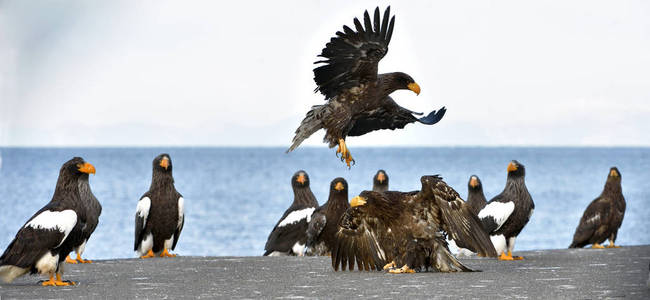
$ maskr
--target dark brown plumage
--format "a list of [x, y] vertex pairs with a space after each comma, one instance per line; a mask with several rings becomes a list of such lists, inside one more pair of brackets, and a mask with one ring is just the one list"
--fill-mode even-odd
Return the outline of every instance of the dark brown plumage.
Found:
[[75, 259], [70, 258], [69, 255], [66, 259], [66, 262], [75, 264], [76, 263], [92, 263], [92, 261], [83, 259], [81, 256], [85, 250], [86, 245], [91, 236], [94, 232], [99, 222], [99, 216], [101, 215], [102, 207], [100, 203], [91, 190], [89, 182], [89, 174], [82, 174], [79, 181], [79, 190], [81, 203], [86, 211], [86, 226], [83, 226], [81, 244], [75, 245], [74, 249], [77, 255]]
[[358, 19], [354, 18], [355, 30], [344, 25], [343, 32], [337, 32], [319, 55], [325, 59], [315, 62], [320, 65], [314, 69], [314, 79], [317, 85], [316, 91], [320, 91], [326, 97], [327, 104], [313, 106], [299, 126], [288, 152], [294, 150], [306, 139], [321, 128], [326, 130], [324, 141], [331, 148], [338, 145], [337, 153], [341, 153], [341, 160], [346, 162], [348, 166], [354, 161], [345, 143], [346, 136], [358, 136], [375, 130], [404, 128], [407, 124], [415, 122], [431, 125], [440, 121], [446, 111], [444, 107], [437, 111], [433, 111], [426, 116], [418, 119], [414, 116], [419, 114], [399, 106], [389, 95], [398, 89], [408, 89], [419, 94], [421, 89], [409, 75], [399, 72], [378, 74], [378, 63], [386, 55], [392, 35], [395, 17], [390, 18], [390, 8], [388, 6], [381, 21], [378, 7], [374, 13], [374, 25], [367, 10], [364, 14], [364, 26]]
[[342, 215], [350, 206], [348, 202], [348, 185], [345, 179], [339, 177], [334, 179], [330, 185], [330, 191], [328, 201], [313, 213], [307, 231], [307, 243], [310, 255], [328, 255], [335, 244], [336, 240], [336, 233], [338, 230], [338, 223]]
[[589, 204], [584, 213], [576, 230], [571, 244], [568, 248], [580, 248], [592, 243], [592, 248], [604, 248], [600, 244], [609, 238], [609, 245], [606, 247], [619, 247], [614, 244], [617, 236], [617, 232], [622, 223], [626, 207], [626, 203], [622, 191], [620, 173], [616, 167], [612, 167], [607, 178], [604, 188], [601, 194]]
[[264, 256], [274, 256], [295, 255], [302, 256], [306, 247], [307, 239], [307, 228], [314, 210], [318, 207], [318, 203], [310, 188], [310, 180], [308, 174], [303, 170], [299, 170], [291, 177], [291, 183], [294, 195], [294, 199], [292, 205], [286, 210], [269, 235], [266, 243]]
[[70, 252], [84, 240], [83, 228], [87, 226], [86, 210], [81, 199], [80, 187], [83, 176], [87, 182], [87, 174], [94, 173], [96, 168], [79, 157], [75, 157], [67, 162], [61, 167], [54, 194], [50, 202], [33, 215], [19, 230], [15, 237], [0, 257], [0, 278], [7, 283], [28, 272], [49, 275], [49, 279], [41, 285], [61, 286], [74, 285], [74, 282], [61, 280], [65, 263], [62, 263]]
[[335, 247], [332, 251], [332, 265], [335, 270], [353, 269], [356, 263], [358, 270], [380, 270], [384, 267], [392, 267], [392, 272], [398, 273], [431, 269], [443, 272], [464, 271], [472, 271], [457, 260], [448, 250], [445, 233], [453, 239], [469, 246], [472, 250], [484, 255], [493, 257], [497, 255], [487, 234], [483, 231], [479, 220], [456, 192], [437, 176], [422, 176], [422, 190], [407, 193], [391, 191], [381, 193], [365, 191], [351, 200], [351, 208], [347, 210], [341, 219]]
[[533, 213], [535, 206], [532, 198], [525, 184], [525, 166], [514, 159], [509, 164], [507, 168], [507, 180], [503, 191], [498, 195], [491, 199], [483, 209], [479, 212], [478, 216], [481, 220], [484, 228], [490, 235], [496, 249], [501, 255], [499, 259], [504, 260], [523, 259], [519, 256], [513, 257], [512, 254], [516, 238], [528, 222]]
[[384, 170], [378, 170], [374, 177], [373, 178], [373, 188], [372, 190], [376, 192], [381, 192], [388, 191], [389, 187], [389, 178], [387, 174]]
[[168, 252], [175, 249], [184, 225], [184, 200], [182, 195], [176, 190], [172, 173], [173, 167], [169, 154], [163, 153], [154, 158], [152, 165], [152, 181], [149, 190], [142, 196], [138, 202], [135, 218], [135, 235], [134, 250], [138, 252], [141, 258], [148, 258], [152, 257], [156, 254], [162, 257], [173, 257], [177, 255]]
[[481, 181], [477, 175], [471, 175], [468, 184], [468, 190], [467, 203], [471, 209], [477, 216], [481, 209], [482, 209], [486, 206], [487, 202], [486, 198], [484, 194]]

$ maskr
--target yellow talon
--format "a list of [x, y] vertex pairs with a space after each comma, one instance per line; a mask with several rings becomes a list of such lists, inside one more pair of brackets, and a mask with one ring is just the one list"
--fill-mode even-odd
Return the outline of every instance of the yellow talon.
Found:
[[154, 257], [154, 254], [151, 249], [150, 251], [149, 249], [148, 253], [143, 256], [139, 257], [142, 259], [150, 258]]
[[60, 274], [57, 273], [56, 276], [56, 280], [53, 275], [50, 275], [50, 279], [46, 281], [42, 282], [42, 286], [66, 286], [75, 285], [75, 283], [71, 281], [62, 281], [61, 278]]
[[161, 251], [160, 257], [176, 257], [176, 254], [170, 254], [167, 249], [164, 249], [162, 253]]
[[394, 274], [411, 273], [415, 273], [415, 270], [412, 269], [408, 267], [409, 266], [405, 264], [402, 268], [397, 269], [393, 269], [389, 270], [389, 273]]
[[67, 263], [72, 264], [76, 264], [78, 263], [77, 260], [71, 259], [69, 255], [68, 255], [65, 260]]
[[594, 249], [604, 249], [605, 247], [597, 243], [593, 243], [591, 248]]
[[85, 260], [81, 258], [80, 254], [77, 253], [77, 256], [76, 261], [80, 262], [81, 263], [92, 263], [92, 261], [90, 260]]
[[605, 247], [608, 248], [620, 248], [620, 246], [617, 246], [612, 243], [610, 243], [610, 244]]
[[383, 270], [387, 270], [393, 268], [397, 267], [396, 266], [395, 262], [393, 261], [387, 264], [383, 267]]
[[523, 257], [519, 256], [514, 256], [513, 258], [511, 251], [508, 251], [508, 253], [506, 256], [505, 252], [502, 252], [500, 256], [499, 255], [498, 260], [504, 260], [508, 261], [517, 260], [523, 260]]
[[348, 167], [351, 168], [351, 162], [353, 166], [355, 164], [355, 160], [354, 160], [343, 139], [339, 139], [339, 142], [338, 147], [336, 152], [338, 158], [338, 153], [341, 153], [341, 161], [345, 161]]

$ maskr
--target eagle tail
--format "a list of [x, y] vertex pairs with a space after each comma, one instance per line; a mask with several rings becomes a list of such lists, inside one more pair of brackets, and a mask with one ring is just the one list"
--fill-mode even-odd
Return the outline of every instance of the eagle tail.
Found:
[[309, 137], [314, 133], [323, 127], [322, 121], [323, 114], [327, 113], [327, 109], [326, 105], [315, 105], [306, 115], [297, 129], [294, 137], [292, 141], [292, 144], [286, 152], [287, 153], [292, 151], [300, 145], [303, 141]]

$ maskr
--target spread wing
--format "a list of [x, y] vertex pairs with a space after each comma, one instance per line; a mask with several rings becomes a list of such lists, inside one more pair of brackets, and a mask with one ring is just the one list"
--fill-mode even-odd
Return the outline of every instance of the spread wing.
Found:
[[434, 110], [424, 117], [418, 118], [414, 116], [423, 114], [409, 110], [398, 105], [391, 97], [387, 97], [384, 101], [384, 105], [373, 110], [363, 114], [357, 119], [347, 135], [350, 136], [359, 136], [375, 130], [388, 129], [392, 130], [397, 129], [402, 129], [408, 124], [415, 122], [419, 122], [428, 125], [433, 125], [440, 121], [446, 112], [446, 108], [442, 107], [439, 111]]
[[141, 242], [144, 237], [143, 235], [146, 225], [151, 205], [151, 199], [145, 195], [138, 202], [136, 210], [135, 219], [135, 231], [134, 229], [135, 234], [134, 251], [138, 251], [137, 250]]
[[340, 221], [335, 244], [332, 254], [332, 266], [336, 272], [340, 266], [343, 271], [347, 269], [353, 270], [356, 262], [358, 270], [381, 270], [386, 263], [391, 259], [389, 251], [394, 250], [390, 242], [395, 240], [394, 236], [399, 234], [395, 222], [403, 211], [403, 203], [384, 197], [381, 193], [365, 191], [360, 194], [367, 199], [366, 204], [349, 208], [343, 215]]
[[471, 207], [464, 202], [456, 191], [445, 183], [439, 176], [426, 176], [423, 180], [423, 184], [426, 182], [429, 186], [434, 197], [435, 204], [439, 209], [440, 226], [461, 247], [466, 248], [485, 256], [496, 257], [497, 253], [488, 235], [484, 230], [478, 217], [472, 212]]
[[314, 68], [314, 79], [317, 85], [316, 91], [320, 91], [328, 99], [333, 98], [342, 90], [357, 86], [365, 82], [377, 79], [378, 62], [384, 57], [388, 50], [388, 45], [392, 36], [395, 17], [390, 18], [390, 7], [387, 8], [381, 22], [379, 8], [377, 7], [374, 13], [374, 25], [367, 11], [364, 14], [364, 25], [355, 17], [354, 22], [356, 31], [347, 26], [343, 26], [343, 32], [338, 31], [335, 36], [326, 45], [319, 56], [326, 59], [315, 62], [315, 64], [324, 64]]

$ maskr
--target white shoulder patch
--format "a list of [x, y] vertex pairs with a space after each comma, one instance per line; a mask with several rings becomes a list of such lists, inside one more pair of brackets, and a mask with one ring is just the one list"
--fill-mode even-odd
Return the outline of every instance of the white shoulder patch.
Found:
[[57, 230], [65, 234], [59, 245], [64, 241], [75, 226], [77, 222], [77, 215], [75, 211], [68, 209], [69, 210], [57, 211], [52, 211], [48, 210], [41, 213], [27, 223], [24, 227], [31, 227], [35, 229]]
[[514, 202], [510, 201], [505, 203], [499, 202], [494, 202], [490, 203], [481, 210], [478, 215], [479, 219], [482, 219], [486, 217], [492, 217], [499, 226], [494, 230], [498, 230], [502, 226], [512, 213], [514, 210]]
[[309, 223], [311, 219], [311, 216], [315, 209], [314, 207], [309, 207], [311, 208], [306, 208], [301, 210], [297, 210], [292, 212], [278, 224], [278, 227], [282, 227], [291, 224], [298, 222], [303, 219], [306, 219], [306, 222]]
[[178, 202], [178, 210], [179, 216], [178, 221], [177, 228], [179, 228], [182, 226], [184, 217], [184, 201], [183, 197], [179, 197]]
[[136, 210], [136, 214], [140, 217], [144, 219], [143, 225], [143, 229], [146, 224], [149, 212], [150, 211], [151, 201], [149, 197], [145, 197], [141, 199], [140, 199], [137, 206]]

